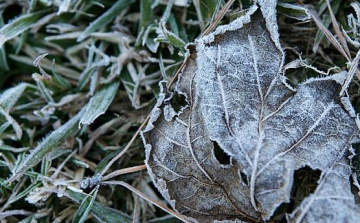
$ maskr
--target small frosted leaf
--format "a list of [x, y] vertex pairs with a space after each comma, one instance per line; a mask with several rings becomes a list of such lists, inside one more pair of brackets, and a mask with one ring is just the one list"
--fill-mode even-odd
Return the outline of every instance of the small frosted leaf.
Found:
[[[300, 209], [287, 219], [296, 218], [297, 213], [304, 212], [306, 216], [316, 216], [310, 222], [317, 222], [321, 217], [308, 199], [318, 200], [323, 192], [335, 195], [326, 198], [322, 205], [321, 220], [329, 222], [352, 222], [359, 211], [350, 188], [350, 160], [344, 157], [351, 148], [351, 143], [358, 141], [359, 132], [351, 105], [347, 98], [340, 98], [341, 86], [346, 77], [345, 72], [330, 77], [309, 79], [294, 89], [287, 84], [285, 77], [280, 74], [283, 67], [284, 55], [278, 37], [275, 11], [276, 1], [268, 1], [258, 0], [261, 10], [256, 6], [251, 7], [246, 14], [229, 24], [220, 27], [212, 33], [196, 41], [195, 45], [189, 45], [189, 53], [186, 66], [180, 75], [173, 94], [163, 88], [158, 102], [151, 115], [150, 122], [142, 133], [146, 150], [146, 164], [152, 180], [163, 196], [178, 212], [200, 222], [234, 222], [239, 221], [252, 222], [268, 220], [281, 204], [290, 202], [290, 195], [295, 171], [305, 166], [319, 170], [323, 173], [321, 182], [326, 182], [330, 172], [337, 176], [339, 186], [331, 187], [331, 183], [320, 183], [315, 193], [305, 200], [303, 205], [311, 207], [315, 210]], [[174, 106], [171, 99], [176, 94], [185, 95], [187, 104], [180, 113], [169, 112]], [[229, 165], [222, 165], [215, 156], [215, 148], [216, 144], [231, 157]], [[325, 207], [336, 203], [339, 208], [344, 201], [336, 201], [337, 195], [347, 202], [347, 209]], [[337, 188], [342, 188], [340, 195]]]

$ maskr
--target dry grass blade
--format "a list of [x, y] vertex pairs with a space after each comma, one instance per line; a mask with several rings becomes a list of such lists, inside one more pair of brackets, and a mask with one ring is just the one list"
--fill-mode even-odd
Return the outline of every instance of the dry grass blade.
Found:
[[195, 7], [199, 23], [199, 25], [202, 31], [204, 28], [204, 20], [201, 12], [200, 3], [202, 3], [198, 0], [194, 0], [193, 3]]
[[355, 74], [358, 70], [359, 61], [360, 57], [360, 49], [356, 55], [355, 59], [352, 61], [351, 66], [349, 70], [348, 75], [340, 93], [340, 96], [344, 94], [344, 92], [348, 89], [349, 85]]
[[135, 133], [122, 152], [120, 153], [111, 160], [102, 171], [101, 173], [102, 177], [112, 165], [121, 157], [125, 154], [135, 140], [138, 135], [139, 135], [141, 131], [145, 126], [150, 117], [150, 115], [148, 115], [141, 125]]
[[202, 36], [204, 36], [208, 34], [216, 28], [216, 27], [224, 16], [231, 6], [235, 1], [236, 0], [232, 0], [228, 1], [218, 14], [213, 23], [209, 25], [209, 27], [203, 32]]
[[[322, 23], [319, 18], [315, 15], [309, 10], [309, 12], [314, 21], [318, 27], [320, 29], [321, 29], [327, 38], [338, 51], [346, 58], [348, 62], [352, 62], [351, 58], [348, 54], [344, 49], [342, 45], [342, 44], [339, 43], [333, 35]], [[358, 69], [356, 69], [355, 73], [358, 79], [360, 80], [360, 73]], [[300, 0], [298, 0], [300, 4], [304, 6], [306, 9], [306, 7], [302, 1]]]
[[146, 165], [138, 165], [140, 166], [136, 166], [122, 169], [118, 170], [115, 171], [103, 177], [102, 176], [102, 180], [107, 180], [114, 177], [124, 174], [136, 172], [143, 170], [147, 169], [146, 168]]
[[340, 27], [336, 19], [331, 7], [329, 0], [326, 0], [327, 5], [328, 7], [332, 22], [333, 26], [334, 29], [337, 35], [344, 50], [350, 59], [351, 59], [351, 55], [348, 47], [347, 44], [346, 40], [343, 35], [340, 29]]
[[345, 51], [342, 46], [336, 39], [333, 35], [322, 23], [319, 18], [310, 11], [309, 12], [317, 26], [318, 26], [318, 28], [322, 30], [327, 38], [340, 53], [349, 61], [351, 60], [347, 53]]
[[12, 211], [8, 211], [0, 212], [0, 219], [10, 216], [17, 215], [29, 215], [33, 213], [23, 210], [10, 210]]
[[124, 187], [128, 189], [142, 198], [147, 201], [150, 202], [161, 209], [177, 218], [182, 221], [187, 223], [191, 223], [186, 217], [172, 210], [161, 203], [146, 195], [140, 191], [128, 184], [122, 181], [105, 181], [100, 184], [107, 185], [119, 185]]
[[183, 71], [186, 66], [188, 62], [188, 58], [186, 58], [184, 62], [183, 62], [179, 68], [170, 82], [168, 88], [170, 89], [176, 81], [179, 74]]

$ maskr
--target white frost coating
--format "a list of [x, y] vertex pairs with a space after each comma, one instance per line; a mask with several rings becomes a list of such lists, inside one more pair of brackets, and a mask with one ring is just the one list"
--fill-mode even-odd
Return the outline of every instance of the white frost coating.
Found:
[[159, 83], [160, 89], [160, 91], [157, 102], [154, 107], [150, 115], [149, 121], [147, 125], [143, 131], [146, 132], [152, 130], [154, 127], [153, 122], [155, 122], [161, 114], [161, 110], [159, 108], [165, 99], [166, 95], [164, 92], [164, 86], [166, 86], [166, 82], [161, 82]]
[[[154, 184], [177, 211], [200, 222], [252, 222], [268, 220], [282, 203], [289, 202], [294, 172], [305, 166], [322, 171], [321, 183], [313, 196], [306, 199], [299, 209], [294, 212], [289, 219], [311, 219], [307, 222], [341, 220], [337, 222], [352, 221], [357, 214], [359, 208], [354, 202], [349, 179], [351, 172], [349, 158], [345, 157], [351, 147], [350, 144], [359, 140], [359, 132], [358, 119], [353, 117], [348, 101], [338, 96], [347, 73], [336, 74], [330, 77], [311, 79], [299, 85], [297, 89], [291, 88], [281, 74], [284, 55], [277, 38], [277, 25], [271, 32], [268, 25], [275, 21], [274, 12], [261, 12], [254, 5], [243, 18], [236, 20], [239, 27], [233, 26], [236, 22], [219, 28], [213, 33], [196, 41], [196, 51], [192, 45], [187, 65], [180, 75], [174, 94], [184, 94], [188, 104], [183, 110], [171, 118], [167, 117], [168, 106], [171, 106], [170, 97], [163, 95], [153, 112], [151, 121], [142, 134], [146, 148], [146, 164]], [[215, 156], [215, 145], [233, 157], [231, 165], [222, 165]], [[263, 8], [267, 2], [271, 10], [275, 1], [257, 1]], [[333, 178], [339, 181], [336, 187], [330, 187]], [[317, 214], [315, 203], [321, 207], [321, 216]], [[335, 205], [335, 209], [326, 209], [327, 205]], [[325, 192], [332, 195], [322, 199]], [[340, 186], [345, 190], [339, 192]]]
[[281, 45], [279, 39], [280, 41], [279, 35], [277, 21], [276, 10], [277, 0], [258, 0], [254, 1], [257, 2], [260, 6], [263, 16], [266, 22], [266, 26], [270, 34], [272, 41], [274, 42], [278, 49], [282, 51], [282, 53], [283, 53]]
[[346, 71], [342, 71], [344, 72], [337, 73], [333, 75], [319, 78], [310, 78], [303, 83], [310, 83], [316, 81], [332, 80], [341, 85], [343, 85], [345, 81], [347, 76], [347, 72]]

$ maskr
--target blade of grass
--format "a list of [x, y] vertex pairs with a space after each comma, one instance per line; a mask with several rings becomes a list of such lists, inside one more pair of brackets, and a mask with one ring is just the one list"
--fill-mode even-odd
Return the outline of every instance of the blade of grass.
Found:
[[92, 123], [96, 118], [105, 113], [113, 100], [117, 92], [120, 82], [118, 81], [113, 82], [113, 83], [106, 85], [98, 91], [95, 94], [90, 100], [86, 108], [85, 113], [81, 118], [80, 121], [81, 124], [86, 124], [88, 125]]
[[307, 10], [304, 8], [303, 7], [292, 4], [280, 2], [278, 2], [277, 5], [277, 10], [281, 13], [282, 13], [288, 17], [303, 21], [311, 19], [311, 17]]
[[[313, 49], [312, 47], [313, 52], [318, 52], [318, 49], [321, 42], [325, 35], [324, 32], [323, 32], [319, 29], [317, 32], [315, 37], [314, 40]], [[329, 27], [329, 26], [331, 22], [331, 17], [326, 14], [323, 19], [323, 23], [324, 27]]]
[[231, 0], [227, 2], [218, 14], [215, 19], [213, 23], [211, 23], [209, 27], [205, 30], [201, 36], [204, 36], [208, 34], [215, 29], [215, 28], [219, 23], [221, 20], [225, 15], [228, 10], [234, 2], [236, 0]]
[[115, 17], [119, 15], [121, 11], [122, 11], [129, 5], [134, 1], [132, 0], [119, 0], [109, 9], [103, 14], [99, 17], [86, 28], [78, 38], [77, 41], [79, 42], [83, 40], [87, 37], [92, 33], [103, 27], [113, 20]]
[[183, 49], [185, 47], [186, 43], [179, 37], [174, 33], [166, 29], [165, 22], [162, 22], [161, 24], [161, 28], [165, 36], [166, 40], [170, 42], [174, 47], [179, 47], [177, 48]]
[[204, 30], [204, 20], [201, 12], [200, 1], [201, 0], [194, 0], [193, 3], [195, 7], [198, 20], [199, 24], [201, 30]]
[[[105, 207], [101, 204], [95, 201], [94, 202], [90, 212], [98, 221], [106, 223], [112, 223], [119, 222], [130, 223], [132, 219], [128, 216], [116, 210], [111, 208]], [[74, 190], [67, 189], [64, 195], [70, 199], [74, 201], [79, 204], [83, 202], [83, 201], [86, 197], [86, 194], [81, 193]]]
[[81, 223], [85, 222], [86, 219], [92, 208], [99, 189], [99, 185], [93, 189], [90, 194], [85, 197], [81, 203], [80, 207], [78, 209], [73, 218], [72, 223]]
[[146, 168], [146, 165], [138, 165], [140, 166], [128, 167], [130, 168], [125, 168], [112, 172], [109, 174], [103, 177], [102, 176], [102, 180], [107, 180], [114, 177], [124, 174], [136, 172], [143, 170], [147, 169]]
[[172, 215], [180, 220], [187, 223], [192, 223], [185, 216], [178, 213], [172, 210], [164, 205], [158, 201], [157, 201], [138, 190], [130, 185], [122, 181], [105, 181], [100, 184], [109, 185], [119, 185], [124, 187], [128, 189], [142, 198], [147, 201], [153, 204], [161, 209], [166, 212]]
[[141, 0], [140, 3], [140, 12], [141, 18], [139, 28], [146, 27], [152, 22], [152, 18], [153, 16], [152, 14], [153, 12], [151, 8], [151, 1], [149, 0]]
[[40, 187], [43, 184], [39, 183], [35, 183], [35, 182], [29, 186], [25, 189], [23, 190], [18, 194], [10, 200], [10, 198], [8, 203], [10, 204], [15, 202], [19, 200], [27, 195], [36, 188]]
[[[69, 67], [57, 64], [55, 67], [55, 71], [59, 74], [65, 77], [67, 77], [74, 80], [78, 80], [80, 75], [76, 70], [72, 69], [69, 68]], [[29, 65], [33, 66], [33, 59], [26, 56], [22, 56], [14, 55], [10, 54], [9, 57], [10, 58], [13, 60]], [[52, 61], [49, 60], [45, 58], [42, 61], [42, 68], [49, 71], [52, 71], [54, 66], [53, 65]]]
[[346, 52], [344, 50], [342, 46], [333, 35], [322, 23], [319, 18], [310, 11], [309, 12], [313, 19], [316, 24], [319, 28], [325, 35], [327, 38], [338, 51], [349, 61], [350, 61], [350, 59]]
[[85, 109], [82, 109], [77, 115], [73, 117], [69, 120], [63, 125], [54, 131], [43, 140], [25, 159], [13, 172], [11, 176], [7, 181], [7, 183], [11, 183], [17, 179], [29, 169], [34, 166], [38, 164], [46, 154], [52, 151], [52, 149], [60, 144], [68, 137], [74, 134], [78, 129], [78, 125], [81, 117], [83, 116]]
[[42, 10], [42, 11], [31, 13], [24, 15], [23, 15], [9, 23], [0, 29], [0, 47], [2, 47], [5, 42], [15, 37], [25, 31], [34, 26], [36, 22], [45, 16], [51, 10]]
[[357, 70], [359, 64], [360, 56], [360, 50], [359, 50], [356, 55], [356, 56], [353, 61], [352, 60], [351, 66], [349, 70], [348, 75], [343, 85], [342, 89], [340, 93], [340, 96], [344, 94], [344, 92], [348, 89], [349, 85], [355, 74]]
[[338, 37], [340, 41], [340, 43], [345, 52], [351, 60], [351, 57], [349, 49], [347, 45], [346, 39], [344, 37], [342, 33], [339, 25], [332, 10], [329, 0], [326, 0], [327, 5], [328, 7], [332, 22], [334, 30]]
[[0, 212], [0, 219], [2, 219], [10, 216], [17, 215], [31, 215], [32, 213], [28, 211], [22, 210], [12, 210], [8, 211]]
[[5, 112], [9, 113], [9, 112], [19, 99], [21, 96], [25, 91], [25, 90], [29, 88], [35, 90], [36, 88], [36, 86], [25, 83], [20, 83], [14, 87], [10, 88], [3, 92], [0, 96], [0, 105], [4, 110]]
[[19, 139], [21, 139], [22, 135], [22, 130], [20, 126], [15, 119], [8, 114], [1, 106], [0, 108], [0, 118], [1, 116], [1, 115], [5, 117], [6, 121], [10, 123], [12, 125], [13, 129], [14, 130], [16, 134], [16, 138]]
[[111, 160], [101, 172], [101, 176], [103, 176], [112, 165], [113, 164], [124, 154], [125, 154], [135, 140], [138, 135], [139, 135], [141, 131], [145, 126], [150, 117], [150, 115], [148, 115], [141, 125], [135, 133], [124, 149], [117, 155], [112, 159]]
[[[309, 12], [313, 19], [316, 24], [320, 30], [322, 30], [325, 35], [328, 39], [333, 45], [348, 61], [348, 62], [352, 62], [351, 58], [349, 57], [345, 51], [342, 46], [336, 39], [332, 34], [322, 23], [310, 10]], [[356, 70], [355, 73], [358, 79], [360, 80], [360, 72], [356, 66]], [[298, 0], [299, 3], [305, 7], [305, 6], [301, 0]]]
[[[5, 48], [2, 45], [0, 48], [0, 69], [7, 71], [9, 71], [9, 68], [7, 60]], [[1, 14], [0, 19], [0, 27], [3, 27], [4, 25], [3, 17]]]

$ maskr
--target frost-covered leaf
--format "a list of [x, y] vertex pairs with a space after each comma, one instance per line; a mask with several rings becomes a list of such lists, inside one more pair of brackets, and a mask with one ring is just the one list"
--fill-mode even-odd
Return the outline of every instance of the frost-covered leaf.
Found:
[[322, 173], [319, 183], [319, 185], [314, 193], [303, 201], [301, 204], [291, 215], [287, 216], [289, 222], [357, 222], [360, 218], [360, 213], [359, 206], [355, 203], [353, 194], [351, 192], [351, 185], [348, 179], [352, 171], [350, 166], [345, 165], [348, 161], [346, 156], [342, 156], [340, 159], [335, 161], [328, 170]]
[[[309, 222], [325, 221], [330, 222], [334, 219], [343, 219], [335, 222], [350, 222], [360, 209], [354, 202], [354, 197], [350, 189], [350, 179], [349, 159], [343, 157], [350, 153], [352, 143], [358, 140], [359, 131], [354, 115], [346, 110], [350, 104], [348, 98], [340, 98], [339, 93], [346, 77], [346, 72], [329, 77], [308, 80], [294, 89], [287, 84], [285, 78], [281, 74], [284, 57], [279, 41], [273, 12], [265, 7], [275, 7], [274, 1], [259, 1], [261, 12], [256, 5], [251, 7], [245, 15], [229, 24], [218, 28], [215, 32], [196, 41], [195, 45], [191, 45], [186, 67], [180, 75], [174, 92], [167, 91], [164, 82], [158, 102], [151, 115], [149, 123], [143, 133], [146, 150], [146, 164], [153, 181], [166, 200], [179, 212], [199, 222], [210, 222], [228, 220], [240, 220], [250, 222], [268, 220], [282, 203], [290, 203], [290, 195], [293, 184], [293, 176], [295, 171], [305, 166], [322, 171], [319, 188], [300, 205], [311, 206], [311, 199], [319, 202], [321, 206], [334, 205], [334, 207], [322, 210], [322, 217]], [[215, 155], [215, 150], [218, 146], [231, 157], [229, 165], [220, 164]], [[186, 105], [177, 110], [172, 103], [174, 95], [186, 97]], [[326, 181], [330, 172], [338, 176], [339, 186], [332, 188]], [[304, 210], [309, 217], [314, 211], [302, 208], [288, 218]], [[344, 201], [329, 201], [331, 194]], [[330, 194], [328, 198], [318, 201], [324, 192]], [[347, 171], [334, 166], [336, 164], [344, 167]], [[340, 194], [338, 188], [343, 188]]]

